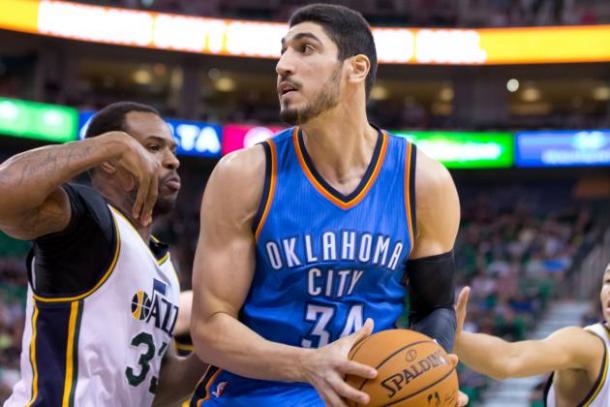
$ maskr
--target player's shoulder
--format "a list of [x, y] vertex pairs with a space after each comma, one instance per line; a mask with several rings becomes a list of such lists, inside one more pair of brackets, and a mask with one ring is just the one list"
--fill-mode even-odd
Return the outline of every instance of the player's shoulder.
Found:
[[222, 158], [215, 167], [213, 173], [213, 177], [225, 180], [228, 179], [233, 179], [236, 181], [260, 177], [264, 172], [266, 164], [266, 155], [262, 144], [256, 144], [256, 145], [229, 153]]
[[416, 155], [415, 183], [417, 200], [425, 199], [428, 197], [432, 200], [436, 200], [445, 196], [449, 193], [453, 194], [456, 188], [452, 177], [450, 173], [444, 165], [438, 161], [432, 158], [419, 148]]
[[547, 340], [558, 341], [567, 344], [572, 344], [580, 348], [587, 348], [587, 345], [595, 344], [599, 344], [600, 335], [592, 330], [578, 326], [570, 326], [559, 329], [548, 336]]

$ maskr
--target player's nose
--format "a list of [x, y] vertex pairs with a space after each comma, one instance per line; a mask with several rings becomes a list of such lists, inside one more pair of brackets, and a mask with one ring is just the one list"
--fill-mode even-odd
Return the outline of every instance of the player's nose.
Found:
[[294, 74], [294, 65], [290, 59], [290, 53], [287, 51], [281, 56], [276, 65], [276, 73], [281, 77], [286, 77]]
[[170, 151], [164, 156], [163, 166], [166, 168], [174, 170], [179, 168], [180, 164], [180, 162], [177, 157], [175, 153]]

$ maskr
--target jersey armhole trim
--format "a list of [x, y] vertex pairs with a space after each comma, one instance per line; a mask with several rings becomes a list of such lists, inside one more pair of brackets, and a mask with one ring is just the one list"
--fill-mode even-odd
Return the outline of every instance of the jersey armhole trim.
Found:
[[121, 241], [120, 233], [115, 215], [111, 212], [115, 233], [115, 249], [112, 261], [106, 271], [93, 288], [86, 292], [75, 296], [67, 297], [61, 297], [57, 298], [53, 297], [47, 297], [41, 296], [33, 292], [33, 296], [36, 301], [47, 303], [52, 303], [67, 302], [81, 300], [89, 296], [99, 289], [108, 279], [114, 270], [120, 253]]
[[37, 336], [37, 323], [39, 311], [35, 301], [33, 301], [32, 323], [32, 332], [30, 340], [29, 353], [29, 358], [32, 369], [32, 373], [31, 396], [30, 401], [26, 405], [26, 407], [32, 406], [36, 401], [38, 397], [38, 377], [37, 350], [36, 346]]
[[252, 228], [254, 232], [255, 240], [257, 241], [265, 223], [272, 203], [275, 191], [275, 187], [277, 176], [277, 156], [275, 144], [271, 139], [265, 141], [262, 145], [265, 152], [266, 165], [265, 166], [265, 179], [263, 191], [257, 212], [253, 220]]
[[604, 354], [599, 374], [597, 379], [590, 391], [584, 399], [579, 405], [580, 406], [585, 407], [590, 406], [592, 402], [596, 399], [603, 387], [607, 378], [608, 368], [608, 362], [609, 364], [608, 356], [607, 347], [605, 342], [603, 338], [602, 338], [594, 332], [589, 331], [594, 335], [601, 341], [604, 347]]
[[416, 234], [416, 212], [415, 208], [416, 204], [415, 195], [415, 179], [416, 157], [416, 147], [411, 142], [407, 142], [407, 146], [405, 170], [404, 181], [405, 185], [404, 187], [405, 207], [407, 223], [411, 245], [413, 248]]

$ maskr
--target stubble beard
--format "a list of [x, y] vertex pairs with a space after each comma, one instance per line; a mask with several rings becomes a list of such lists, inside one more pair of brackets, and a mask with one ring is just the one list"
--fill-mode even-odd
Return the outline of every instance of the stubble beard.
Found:
[[340, 64], [322, 87], [320, 92], [314, 96], [311, 102], [307, 103], [305, 107], [301, 109], [293, 108], [281, 108], [280, 113], [281, 120], [291, 125], [301, 125], [313, 119], [323, 113], [337, 106], [339, 102], [339, 89], [340, 83], [339, 79], [341, 70]]

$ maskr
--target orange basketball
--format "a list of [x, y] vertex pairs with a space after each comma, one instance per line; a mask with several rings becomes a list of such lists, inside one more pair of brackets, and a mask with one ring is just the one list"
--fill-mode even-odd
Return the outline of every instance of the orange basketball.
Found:
[[[366, 338], [354, 346], [348, 355], [350, 359], [375, 367], [379, 373], [373, 381], [349, 375], [346, 379], [348, 384], [370, 395], [369, 407], [392, 406], [427, 407], [456, 406], [458, 398], [458, 381], [457, 374], [446, 353], [439, 345], [430, 338], [420, 333], [409, 330], [397, 329], [379, 332]], [[353, 402], [349, 402], [349, 406], [359, 406]]]

